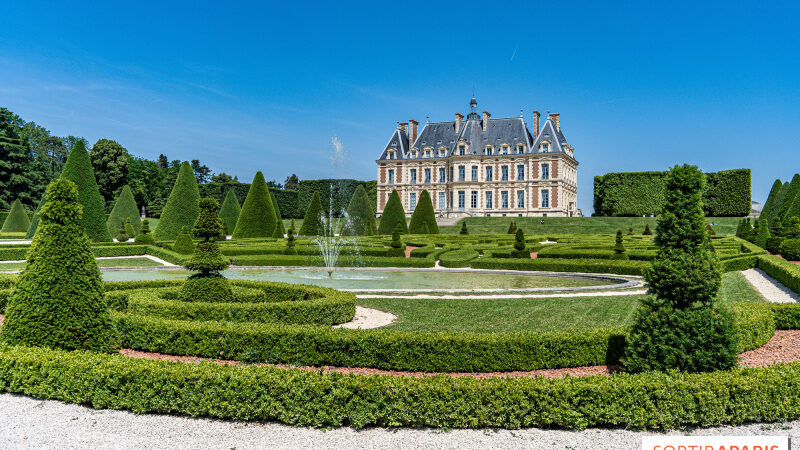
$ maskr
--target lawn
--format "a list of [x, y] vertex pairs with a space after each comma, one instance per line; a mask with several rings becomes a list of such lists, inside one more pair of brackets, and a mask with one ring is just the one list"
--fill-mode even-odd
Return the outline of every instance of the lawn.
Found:
[[[146, 257], [138, 257], [136, 258], [126, 258], [104, 259], [100, 259], [96, 260], [99, 268], [126, 267], [158, 267], [163, 265]], [[22, 270], [26, 267], [24, 262], [5, 263], [0, 262], [0, 271], [13, 271]]]
[[[552, 331], [574, 328], [601, 328], [625, 326], [629, 324], [642, 295], [628, 296], [598, 297], [566, 297], [503, 299], [358, 299], [359, 305], [392, 312], [399, 318], [387, 328], [405, 331], [463, 331], [488, 333], [497, 332]], [[724, 274], [720, 296], [724, 303], [765, 301], [738, 271]]]

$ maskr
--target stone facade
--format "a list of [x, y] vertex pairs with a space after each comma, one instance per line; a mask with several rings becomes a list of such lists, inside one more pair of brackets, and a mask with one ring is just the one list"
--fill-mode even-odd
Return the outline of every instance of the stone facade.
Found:
[[493, 119], [486, 110], [481, 117], [477, 113], [477, 103], [474, 98], [470, 103], [470, 113], [466, 118], [458, 112], [453, 122], [427, 122], [417, 136], [417, 120], [399, 123], [377, 161], [378, 199], [377, 211], [380, 216], [392, 190], [397, 190], [407, 215], [411, 215], [422, 190], [427, 190], [431, 196], [437, 216], [445, 217], [484, 216], [577, 216], [577, 161], [574, 157], [574, 149], [567, 142], [562, 132], [559, 113], [550, 113], [542, 127], [538, 128], [541, 115], [535, 110], [533, 135], [528, 129], [523, 117]]

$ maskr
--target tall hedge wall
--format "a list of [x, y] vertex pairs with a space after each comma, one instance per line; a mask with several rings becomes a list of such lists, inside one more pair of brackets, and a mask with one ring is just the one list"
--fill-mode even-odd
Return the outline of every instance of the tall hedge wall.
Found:
[[[594, 180], [594, 204], [595, 216], [637, 216], [658, 214], [664, 201], [664, 193], [663, 180], [666, 172], [649, 171], [645, 172], [609, 173], [602, 176], [596, 176]], [[736, 169], [723, 171], [706, 173], [707, 188], [703, 198], [706, 216], [747, 216], [751, 209], [751, 169]]]
[[[298, 189], [297, 208], [301, 211], [300, 216], [305, 212], [312, 197], [315, 191], [319, 193], [323, 208], [326, 214], [331, 211], [330, 199], [333, 198], [332, 210], [334, 217], [341, 217], [342, 213], [347, 207], [356, 187], [360, 184], [364, 185], [373, 208], [377, 206], [377, 182], [367, 182], [351, 179], [321, 179], [319, 180], [303, 180], [299, 182]], [[283, 217], [288, 217], [285, 213]], [[285, 210], [281, 209], [282, 214]]]
[[[250, 184], [236, 181], [223, 183], [211, 182], [200, 186], [201, 197], [210, 197], [215, 198], [222, 204], [226, 195], [228, 190], [232, 190], [239, 200], [245, 199], [250, 189]], [[270, 193], [274, 195], [276, 199], [283, 218], [290, 219], [302, 218], [305, 210], [298, 208], [298, 191], [274, 188], [270, 188]]]

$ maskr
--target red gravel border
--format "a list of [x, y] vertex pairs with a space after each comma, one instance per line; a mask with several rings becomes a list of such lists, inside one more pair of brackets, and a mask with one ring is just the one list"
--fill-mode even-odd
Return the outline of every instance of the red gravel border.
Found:
[[405, 248], [405, 256], [406, 258], [410, 258], [411, 256], [411, 252], [415, 249], [419, 248], [420, 247], [412, 246], [408, 246], [408, 244]]

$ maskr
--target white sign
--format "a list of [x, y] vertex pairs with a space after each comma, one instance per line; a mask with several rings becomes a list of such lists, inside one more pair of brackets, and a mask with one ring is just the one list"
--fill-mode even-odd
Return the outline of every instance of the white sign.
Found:
[[789, 441], [788, 436], [678, 436], [655, 435], [642, 437], [642, 450], [789, 450]]

